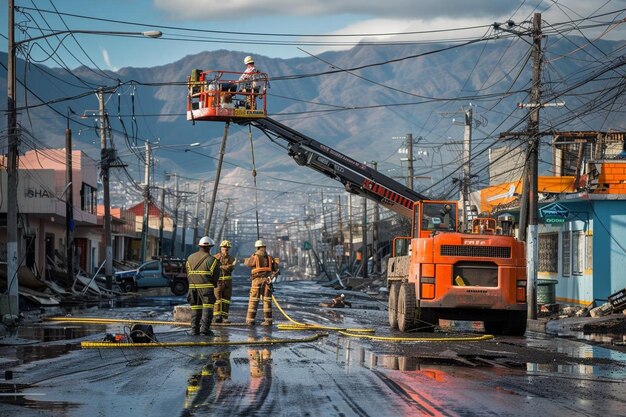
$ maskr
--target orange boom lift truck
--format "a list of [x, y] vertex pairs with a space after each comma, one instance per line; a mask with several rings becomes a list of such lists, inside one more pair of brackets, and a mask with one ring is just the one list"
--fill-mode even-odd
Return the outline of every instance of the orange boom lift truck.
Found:
[[513, 237], [513, 216], [501, 215], [497, 220], [489, 217], [474, 218], [464, 231], [459, 230], [457, 201], [433, 201], [370, 167], [347, 156], [268, 117], [266, 107], [267, 74], [260, 74], [254, 88], [243, 90], [231, 86], [237, 83], [232, 72], [194, 70], [188, 81], [187, 119], [191, 121], [221, 121], [253, 126], [261, 130], [272, 140], [280, 139], [287, 143], [288, 153], [299, 165], [307, 166], [343, 184], [347, 191], [370, 199], [410, 220], [412, 224], [411, 236], [395, 237], [387, 272], [387, 285], [389, 289], [389, 327], [405, 332], [416, 329], [431, 331], [440, 319], [483, 321], [486, 332], [494, 334], [522, 335], [526, 329], [527, 310], [526, 299], [526, 267], [524, 243]]

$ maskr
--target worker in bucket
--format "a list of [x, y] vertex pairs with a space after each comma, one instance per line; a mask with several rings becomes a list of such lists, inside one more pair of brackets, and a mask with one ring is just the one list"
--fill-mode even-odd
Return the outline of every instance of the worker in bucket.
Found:
[[219, 261], [209, 253], [214, 244], [211, 238], [205, 236], [201, 238], [198, 244], [199, 248], [198, 252], [194, 253], [187, 259], [186, 266], [189, 288], [188, 300], [191, 306], [191, 331], [192, 335], [200, 335], [213, 336], [210, 326], [212, 320], [215, 297], [214, 289], [217, 284], [220, 274]]
[[220, 252], [215, 255], [215, 258], [219, 261], [220, 275], [215, 291], [214, 320], [215, 323], [229, 323], [229, 310], [232, 293], [232, 274], [236, 264], [236, 259], [228, 253], [231, 247], [231, 242], [227, 240], [223, 240], [220, 244]]
[[273, 322], [272, 317], [272, 279], [279, 274], [278, 264], [278, 260], [272, 257], [267, 253], [265, 243], [260, 239], [255, 242], [255, 252], [251, 257], [244, 259], [244, 265], [251, 267], [251, 284], [246, 321], [247, 325], [254, 325], [258, 306], [261, 296], [263, 299], [263, 306], [264, 320], [260, 325], [271, 326]]
[[253, 110], [255, 109], [255, 94], [259, 92], [259, 88], [256, 82], [259, 72], [256, 67], [252, 56], [245, 56], [244, 63], [246, 68], [238, 80], [240, 87], [240, 91], [246, 95], [246, 108]]

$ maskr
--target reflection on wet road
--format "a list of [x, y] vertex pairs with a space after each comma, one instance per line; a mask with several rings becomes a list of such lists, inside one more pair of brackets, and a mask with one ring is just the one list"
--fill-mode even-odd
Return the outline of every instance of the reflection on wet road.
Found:
[[[361, 416], [365, 417], [431, 415], [581, 415], [596, 416], [623, 415], [622, 402], [626, 395], [626, 358], [623, 354], [576, 341], [529, 333], [524, 338], [504, 337], [474, 343], [391, 343], [344, 337], [334, 332], [314, 342], [257, 346], [213, 346], [181, 348], [78, 350], [79, 340], [100, 340], [105, 333], [125, 332], [122, 325], [80, 325], [41, 323], [21, 330], [20, 339], [38, 344], [0, 347], [4, 358], [11, 349], [13, 376], [0, 384], [0, 415], [27, 417], [43, 414], [49, 416], [213, 416]], [[377, 334], [388, 335], [385, 312], [377, 301], [356, 294], [351, 298], [360, 308], [323, 311], [316, 306], [332, 293], [309, 282], [282, 285], [279, 296], [282, 306], [297, 320], [350, 327], [375, 327]], [[92, 316], [135, 317], [172, 320], [168, 299], [112, 307], [90, 312]], [[276, 328], [215, 327], [218, 342], [285, 338], [302, 338], [311, 334], [304, 331], [282, 332]], [[156, 324], [154, 330], [158, 341], [202, 340], [188, 335], [189, 330]], [[442, 330], [439, 335], [477, 334], [478, 326], [471, 324]], [[233, 321], [242, 321], [247, 299], [239, 294], [233, 300]]]

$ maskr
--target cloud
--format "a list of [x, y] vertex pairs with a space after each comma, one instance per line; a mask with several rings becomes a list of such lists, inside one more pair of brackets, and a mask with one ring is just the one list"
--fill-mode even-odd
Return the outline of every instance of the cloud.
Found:
[[107, 49], [101, 47], [101, 49], [102, 57], [104, 61], [108, 68], [109, 69], [113, 71], [118, 71], [119, 68], [112, 65], [109, 54]]
[[342, 14], [357, 15], [367, 18], [406, 18], [425, 19], [445, 17], [473, 17], [505, 14], [514, 11], [521, 2], [520, 0], [397, 0], [375, 1], [353, 0], [309, 0], [305, 2], [294, 2], [294, 0], [232, 0], [228, 1], [220, 0], [153, 0], [155, 7], [165, 12], [173, 18], [185, 20], [205, 20], [228, 19], [233, 20], [258, 16], [325, 16]]

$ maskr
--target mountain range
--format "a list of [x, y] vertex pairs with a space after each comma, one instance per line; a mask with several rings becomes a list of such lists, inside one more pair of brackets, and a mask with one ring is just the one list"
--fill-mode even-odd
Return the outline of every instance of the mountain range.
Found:
[[[406, 168], [398, 151], [404, 141], [392, 138], [413, 133], [417, 190], [433, 197], [454, 197], [452, 178], [460, 176], [464, 110], [472, 107], [474, 118], [472, 168], [483, 184], [487, 181], [487, 149], [492, 146], [521, 146], [519, 141], [499, 141], [499, 134], [508, 130], [524, 131], [527, 111], [515, 105], [528, 101], [532, 64], [529, 44], [516, 38], [475, 43], [462, 46], [441, 44], [372, 46], [360, 45], [346, 51], [330, 52], [304, 58], [280, 59], [255, 55], [257, 67], [271, 77], [267, 108], [271, 117], [357, 160], [378, 162], [379, 170], [391, 176], [405, 176]], [[144, 160], [139, 159], [145, 140], [153, 142], [156, 182], [163, 180], [163, 171], [179, 173], [181, 177], [213, 180], [224, 124], [215, 122], [188, 122], [185, 117], [187, 95], [186, 80], [193, 69], [242, 71], [244, 57], [254, 52], [220, 50], [189, 55], [178, 61], [151, 68], [123, 68], [114, 73], [84, 66], [70, 70], [58, 67], [49, 67], [17, 61], [19, 121], [26, 134], [21, 150], [64, 147], [64, 132], [69, 114], [74, 135], [73, 146], [98, 159], [100, 142], [94, 117], [78, 118], [82, 113], [93, 115], [98, 105], [94, 91], [100, 86], [116, 89], [106, 96], [105, 105], [113, 131], [113, 144], [135, 182], [142, 182]], [[544, 43], [542, 95], [565, 102], [565, 106], [542, 109], [542, 130], [624, 130], [624, 120], [601, 100], [621, 85], [620, 51], [624, 42], [599, 41], [588, 47], [582, 38], [548, 38]], [[258, 186], [264, 199], [286, 190], [337, 193], [339, 184], [294, 163], [280, 144], [270, 142], [261, 132], [252, 131]], [[230, 129], [225, 158], [223, 188], [233, 191], [235, 184], [252, 186], [252, 155], [248, 127], [233, 125]], [[549, 171], [549, 147], [542, 147], [543, 171]], [[192, 152], [183, 152], [184, 145], [196, 142], [203, 144]], [[128, 193], [128, 181], [120, 174], [120, 189]], [[138, 192], [131, 191], [128, 204], [141, 198]], [[6, 69], [3, 70], [0, 91], [6, 89]], [[241, 191], [244, 197], [254, 192], [248, 188]], [[307, 183], [323, 186], [308, 188]], [[30, 94], [24, 94], [24, 83]]]

